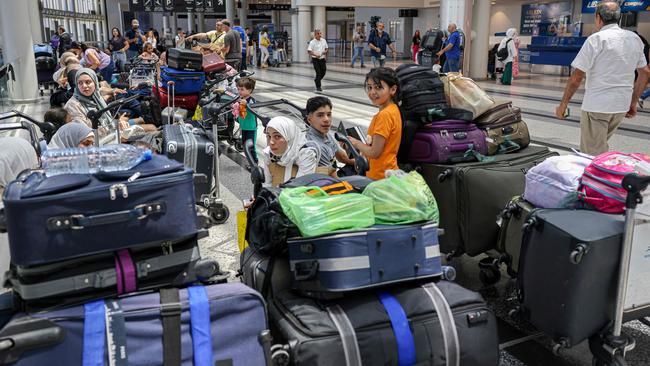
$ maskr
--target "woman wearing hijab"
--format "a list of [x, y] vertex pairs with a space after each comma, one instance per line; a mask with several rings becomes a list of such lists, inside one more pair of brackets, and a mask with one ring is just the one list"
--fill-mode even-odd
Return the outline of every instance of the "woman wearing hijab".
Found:
[[276, 187], [292, 178], [314, 173], [318, 165], [319, 158], [317, 149], [307, 145], [305, 134], [292, 119], [285, 117], [274, 117], [269, 122], [266, 129], [267, 146], [260, 155], [260, 161], [259, 165], [263, 168], [265, 179], [264, 186], [274, 186]]
[[82, 123], [67, 123], [60, 128], [54, 135], [51, 141], [48, 145], [48, 148], [53, 149], [73, 148], [80, 147], [91, 147], [94, 143], [94, 132], [89, 127]]
[[508, 51], [508, 56], [502, 61], [505, 65], [504, 71], [501, 80], [503, 85], [511, 85], [512, 79], [512, 73], [513, 61], [517, 54], [514, 37], [516, 36], [516, 28], [511, 28], [506, 31], [506, 36], [501, 42], [498, 49], [497, 53], [502, 49], [506, 48]]

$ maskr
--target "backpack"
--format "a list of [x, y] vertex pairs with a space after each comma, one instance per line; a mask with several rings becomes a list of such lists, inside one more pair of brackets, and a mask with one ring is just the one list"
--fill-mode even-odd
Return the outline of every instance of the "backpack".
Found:
[[447, 101], [445, 95], [444, 85], [438, 74], [430, 68], [414, 64], [404, 64], [399, 66], [396, 70], [400, 88], [401, 98], [400, 110], [404, 118], [415, 121], [419, 121], [426, 123], [439, 119], [432, 111], [442, 110], [448, 108]]
[[509, 54], [508, 45], [508, 43], [512, 41], [512, 39], [509, 39], [506, 43], [504, 47], [498, 50], [496, 54], [499, 61], [503, 61], [508, 58]]
[[287, 239], [293, 237], [299, 237], [300, 233], [296, 225], [287, 218], [283, 211], [278, 198], [281, 192], [281, 188], [266, 187], [261, 189], [259, 193], [248, 210], [245, 238], [251, 247], [266, 255], [275, 255], [280, 254], [286, 250], [287, 246]]

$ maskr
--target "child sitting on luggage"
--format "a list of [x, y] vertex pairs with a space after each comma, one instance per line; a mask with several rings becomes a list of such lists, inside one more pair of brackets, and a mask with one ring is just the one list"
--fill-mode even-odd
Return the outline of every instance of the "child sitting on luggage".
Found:
[[347, 154], [335, 140], [334, 133], [330, 130], [332, 125], [332, 103], [327, 97], [321, 96], [309, 98], [306, 105], [307, 119], [310, 126], [306, 133], [307, 140], [315, 142], [320, 150], [320, 159], [315, 172], [337, 177], [336, 168], [336, 159], [342, 163], [354, 165], [354, 160], [349, 158]]
[[366, 175], [370, 178], [376, 180], [385, 178], [385, 171], [399, 169], [397, 163], [397, 154], [401, 140], [402, 128], [402, 119], [397, 103], [400, 93], [397, 76], [394, 70], [385, 67], [373, 68], [365, 77], [365, 89], [372, 104], [379, 107], [379, 111], [373, 118], [368, 130], [368, 145], [352, 137], [348, 137], [355, 148], [368, 158], [370, 167]]
[[57, 130], [67, 123], [72, 121], [72, 116], [68, 112], [68, 111], [63, 108], [59, 107], [55, 107], [48, 110], [44, 115], [44, 122], [49, 122], [54, 124], [56, 130]]
[[[235, 111], [238, 116], [238, 122], [240, 126], [242, 137], [241, 135], [243, 147], [245, 145], [247, 140], [252, 140], [254, 148], [256, 146], [257, 128], [257, 120], [255, 116], [251, 111], [249, 105], [256, 102], [252, 95], [256, 83], [255, 79], [248, 77], [244, 77], [236, 81], [237, 88], [240, 96], [239, 107]], [[253, 157], [256, 163], [258, 162], [256, 149], [254, 149]]]

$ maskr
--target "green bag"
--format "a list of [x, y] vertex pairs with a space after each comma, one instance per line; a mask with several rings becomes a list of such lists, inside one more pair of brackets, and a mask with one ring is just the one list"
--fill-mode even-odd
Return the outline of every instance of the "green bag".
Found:
[[357, 193], [349, 193], [338, 195], [329, 195], [319, 187], [307, 187], [287, 188], [283, 189], [279, 197], [280, 204], [286, 216], [297, 226], [304, 237], [316, 236], [339, 230], [363, 228], [371, 226], [375, 224], [372, 199]]
[[374, 201], [374, 210], [376, 223], [393, 225], [410, 223], [422, 221], [439, 221], [439, 213], [436, 201], [431, 191], [421, 175], [414, 171], [400, 178], [394, 175], [371, 183], [367, 187], [362, 194], [369, 197]]

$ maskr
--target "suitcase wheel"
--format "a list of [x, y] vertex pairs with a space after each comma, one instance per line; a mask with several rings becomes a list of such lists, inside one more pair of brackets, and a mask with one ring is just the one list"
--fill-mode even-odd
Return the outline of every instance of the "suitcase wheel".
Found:
[[443, 183], [445, 180], [453, 175], [453, 170], [451, 169], [447, 169], [438, 175], [438, 179], [439, 183]]
[[276, 344], [271, 347], [271, 361], [273, 366], [285, 366], [289, 365], [290, 361], [290, 355], [288, 351], [289, 347], [288, 345], [284, 345]]
[[570, 262], [576, 265], [579, 264], [582, 260], [585, 254], [587, 254], [589, 250], [589, 248], [588, 244], [583, 243], [579, 243], [570, 254]]
[[484, 286], [490, 286], [495, 284], [499, 281], [501, 277], [500, 266], [500, 262], [498, 258], [487, 257], [479, 260], [479, 267], [480, 271], [479, 274], [479, 278], [481, 282]]
[[208, 209], [208, 213], [210, 217], [216, 225], [222, 224], [226, 222], [229, 218], [230, 214], [228, 207], [224, 205], [219, 206], [221, 207], [216, 207]]

